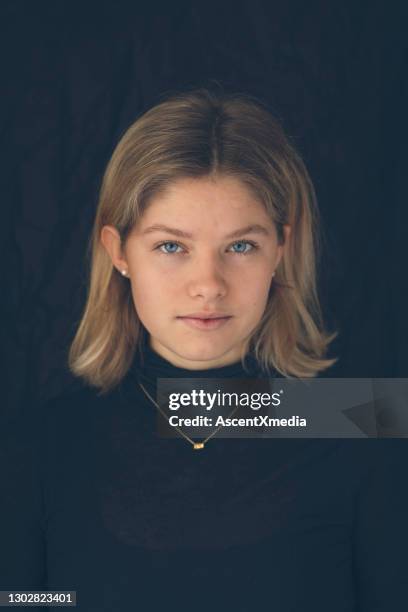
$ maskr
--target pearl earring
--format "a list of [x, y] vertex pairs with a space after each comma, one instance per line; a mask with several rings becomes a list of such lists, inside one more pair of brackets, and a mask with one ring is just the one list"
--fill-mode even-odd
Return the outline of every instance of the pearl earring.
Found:
[[122, 270], [121, 271], [122, 275], [126, 276], [127, 275], [127, 271], [124, 269]]

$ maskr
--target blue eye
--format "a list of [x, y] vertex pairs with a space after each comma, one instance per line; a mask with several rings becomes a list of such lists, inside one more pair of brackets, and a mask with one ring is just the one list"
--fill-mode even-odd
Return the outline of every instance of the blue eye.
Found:
[[[238, 249], [232, 251], [234, 254], [245, 255], [249, 254], [255, 251], [259, 247], [255, 242], [244, 240], [240, 240], [232, 244], [230, 248], [238, 247]], [[177, 242], [168, 241], [158, 245], [156, 248], [161, 253], [169, 255], [176, 254], [183, 254], [183, 247]]]
[[[232, 251], [238, 254], [243, 254], [245, 255], [251, 252], [257, 248], [257, 244], [247, 241], [243, 240], [235, 242], [232, 246], [232, 247], [239, 246], [244, 248], [239, 248], [238, 250]], [[252, 247], [250, 249], [246, 249], [247, 245], [248, 246]]]
[[[167, 242], [162, 244], [158, 247], [159, 249], [162, 253], [171, 254], [177, 253], [177, 248], [181, 248], [179, 244], [175, 242]], [[175, 250], [174, 248], [166, 249], [166, 247], [175, 247]], [[163, 246], [165, 250], [161, 250]]]

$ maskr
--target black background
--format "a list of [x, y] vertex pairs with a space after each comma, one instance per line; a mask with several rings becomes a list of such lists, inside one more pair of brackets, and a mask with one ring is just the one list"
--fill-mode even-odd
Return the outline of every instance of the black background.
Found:
[[162, 93], [219, 82], [229, 91], [248, 92], [267, 102], [299, 149], [314, 181], [322, 217], [325, 242], [320, 279], [323, 308], [328, 326], [341, 331], [330, 352], [341, 359], [325, 376], [407, 377], [408, 314], [406, 157], [407, 137], [407, 10], [404, 2], [318, 1], [258, 1], [207, 3], [170, 2], [166, 3], [110, 2], [1, 2], [2, 161], [1, 198], [4, 327], [2, 345], [6, 363], [4, 385], [10, 411], [34, 399], [51, 397], [74, 382], [66, 366], [67, 351], [80, 318], [85, 298], [85, 252], [93, 221], [101, 178], [118, 139], [141, 112], [158, 102]]

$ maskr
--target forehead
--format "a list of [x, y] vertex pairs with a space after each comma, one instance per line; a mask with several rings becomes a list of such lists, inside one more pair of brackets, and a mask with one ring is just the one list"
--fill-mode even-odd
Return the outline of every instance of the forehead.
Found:
[[213, 179], [207, 178], [184, 178], [176, 181], [167, 187], [165, 191], [152, 199], [140, 220], [142, 229], [151, 223], [164, 222], [169, 220], [197, 225], [209, 222], [220, 224], [236, 223], [237, 220], [251, 222], [255, 221], [272, 224], [264, 206], [254, 195], [246, 185], [234, 177], [224, 177]]

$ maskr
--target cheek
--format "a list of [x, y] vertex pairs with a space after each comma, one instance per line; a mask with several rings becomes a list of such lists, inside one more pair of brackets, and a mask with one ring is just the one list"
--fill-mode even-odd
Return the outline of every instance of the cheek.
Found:
[[143, 272], [138, 274], [133, 278], [131, 283], [132, 289], [133, 300], [138, 311], [152, 312], [158, 308], [162, 309], [165, 304], [169, 304], [172, 299], [172, 291], [174, 294], [174, 283], [170, 282], [169, 278], [164, 275], [144, 270]]
[[263, 304], [268, 296], [272, 278], [272, 274], [271, 269], [261, 268], [249, 274], [241, 275], [240, 276], [235, 284], [235, 291], [241, 296], [242, 300], [250, 305], [256, 306], [258, 304]]
[[249, 317], [256, 317], [263, 313], [267, 303], [268, 297], [268, 292], [262, 287], [258, 287], [257, 290], [253, 287], [252, 289], [248, 288], [246, 300], [243, 304], [243, 310], [247, 313]]

